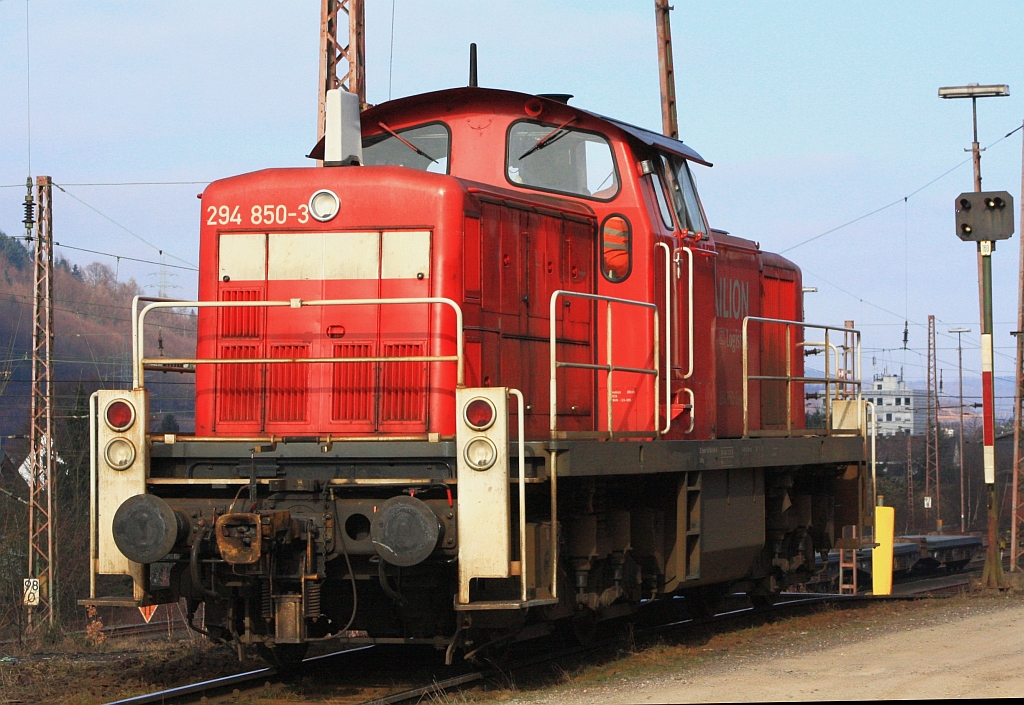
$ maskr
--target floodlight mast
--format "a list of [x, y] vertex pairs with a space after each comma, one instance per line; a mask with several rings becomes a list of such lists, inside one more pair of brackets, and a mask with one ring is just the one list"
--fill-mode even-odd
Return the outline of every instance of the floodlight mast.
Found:
[[978, 141], [976, 99], [987, 97], [1006, 97], [1010, 95], [1009, 86], [1005, 84], [981, 85], [973, 82], [965, 86], [941, 87], [938, 91], [938, 97], [946, 99], [971, 98], [972, 102], [973, 130], [973, 139], [971, 151], [973, 156], [975, 191], [981, 192], [980, 150]]
[[[983, 587], [994, 588], [1004, 587], [1005, 583], [998, 543], [998, 506], [995, 479], [993, 347], [992, 284], [991, 255], [996, 246], [991, 240], [977, 242], [981, 309], [981, 329], [984, 472], [988, 498], [987, 526], [988, 546], [982, 580]], [[972, 99], [973, 133], [972, 154], [973, 158], [975, 192], [981, 192], [980, 150], [977, 134], [977, 120], [976, 99], [987, 97], [1009, 97], [1009, 86], [1004, 84], [982, 86], [976, 83], [966, 85], [940, 88], [938, 94], [940, 98], [968, 98]]]

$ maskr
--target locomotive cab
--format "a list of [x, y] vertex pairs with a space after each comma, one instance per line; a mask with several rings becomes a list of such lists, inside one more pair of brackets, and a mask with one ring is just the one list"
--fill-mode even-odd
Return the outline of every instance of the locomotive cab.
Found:
[[[629, 613], [643, 600], [680, 593], [700, 603], [732, 586], [765, 595], [812, 576], [815, 552], [842, 545], [841, 532], [862, 538], [870, 520], [857, 330], [803, 323], [799, 268], [753, 243], [707, 227], [690, 166], [709, 163], [683, 143], [546, 97], [466, 87], [402, 99], [368, 109], [360, 115], [361, 153], [333, 131], [309, 155], [335, 166], [263, 170], [214, 182], [203, 192], [198, 301], [135, 300], [132, 391], [99, 391], [92, 400], [94, 566], [90, 604], [142, 605], [187, 599], [191, 618], [205, 604], [204, 632], [217, 639], [261, 647], [274, 659], [294, 658], [314, 639], [362, 643], [424, 643], [473, 656], [490, 643], [549, 632], [559, 620], [587, 623]], [[147, 375], [156, 370], [195, 373], [195, 431], [187, 434], [154, 433], [149, 423]], [[164, 308], [195, 309], [199, 321], [194, 358], [151, 358], [145, 317]], [[804, 429], [805, 385], [818, 385], [828, 415], [825, 429]], [[102, 595], [107, 574], [131, 576], [132, 595]], [[804, 370], [804, 353], [821, 348], [826, 360], [820, 375]]]

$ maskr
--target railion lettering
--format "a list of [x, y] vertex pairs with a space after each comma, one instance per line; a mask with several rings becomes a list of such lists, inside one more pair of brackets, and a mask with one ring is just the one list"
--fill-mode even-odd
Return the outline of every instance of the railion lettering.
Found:
[[718, 278], [716, 290], [716, 315], [721, 318], [742, 319], [749, 315], [749, 282], [728, 278]]

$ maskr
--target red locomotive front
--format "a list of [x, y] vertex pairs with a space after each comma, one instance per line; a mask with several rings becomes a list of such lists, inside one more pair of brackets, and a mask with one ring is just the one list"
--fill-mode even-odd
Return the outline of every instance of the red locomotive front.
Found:
[[[868, 511], [858, 364], [840, 363], [859, 354], [857, 331], [803, 324], [800, 271], [788, 261], [707, 225], [688, 163], [707, 163], [679, 141], [569, 106], [564, 99], [469, 87], [397, 100], [361, 113], [335, 93], [326, 138], [312, 153], [328, 167], [263, 170], [213, 183], [203, 193], [199, 302], [138, 301], [134, 390], [99, 392], [93, 399], [95, 573], [132, 576], [132, 598], [89, 598], [94, 603], [142, 604], [188, 598], [191, 615], [205, 601], [206, 631], [215, 638], [259, 646], [278, 661], [297, 657], [311, 639], [424, 644], [475, 654], [492, 640], [545, 632], [560, 619], [584, 624], [633, 611], [642, 600], [680, 592], [704, 607], [729, 588], [766, 596], [812, 575], [815, 553], [832, 548], [841, 526], [863, 527]], [[146, 427], [146, 370], [158, 362], [196, 373], [195, 434], [151, 434]], [[145, 317], [150, 310], [194, 306], [200, 315], [196, 357], [178, 360], [146, 358]], [[824, 430], [804, 429], [805, 384], [820, 384], [827, 418]], [[107, 409], [129, 403], [138, 422], [111, 426]], [[815, 377], [804, 370], [804, 354], [825, 352], [825, 371]]]

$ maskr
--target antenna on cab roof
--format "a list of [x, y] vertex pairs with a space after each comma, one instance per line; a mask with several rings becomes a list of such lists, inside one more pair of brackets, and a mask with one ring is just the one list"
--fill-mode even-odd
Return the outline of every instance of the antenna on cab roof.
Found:
[[478, 87], [477, 58], [477, 47], [476, 43], [470, 43], [469, 68], [469, 87]]

